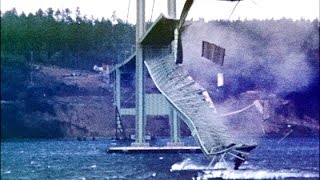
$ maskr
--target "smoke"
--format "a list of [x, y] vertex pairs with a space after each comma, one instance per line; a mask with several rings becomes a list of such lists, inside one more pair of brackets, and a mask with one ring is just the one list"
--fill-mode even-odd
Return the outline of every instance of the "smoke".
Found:
[[[192, 76], [202, 85], [211, 92], [216, 91], [216, 76], [218, 72], [224, 73], [225, 79], [225, 88], [228, 94], [234, 95], [249, 90], [263, 89], [273, 93], [280, 93], [284, 94], [297, 91], [303, 91], [319, 79], [319, 56], [314, 54], [319, 48], [319, 30], [318, 21], [295, 21], [284, 19], [275, 21], [271, 20], [265, 21], [214, 21], [206, 23], [202, 21], [194, 22], [186, 27], [182, 35], [184, 59], [184, 64]], [[202, 41], [207, 41], [218, 45], [226, 49], [226, 53], [224, 66], [220, 66], [202, 57], [201, 58]]]
[[[251, 97], [237, 98], [229, 98], [250, 90], [259, 90], [264, 92], [264, 96], [269, 93], [285, 95], [294, 92], [308, 92], [308, 89], [319, 82], [319, 28], [318, 21], [295, 21], [284, 19], [275, 21], [274, 20], [262, 21], [214, 21], [206, 23], [202, 21], [195, 22], [185, 27], [182, 35], [184, 66], [198, 83], [208, 90], [214, 102], [219, 103], [217, 107], [219, 113], [224, 113], [237, 110], [247, 106], [253, 102], [256, 98], [261, 98], [258, 94]], [[228, 128], [228, 133], [236, 139], [240, 135], [251, 135], [258, 136], [263, 135], [264, 131], [262, 115], [256, 109], [252, 108], [247, 111], [233, 116], [227, 117], [225, 122]], [[201, 57], [202, 47], [202, 41], [207, 41], [220, 46], [226, 49], [226, 54], [223, 66], [216, 64], [205, 58]], [[224, 85], [222, 91], [223, 97], [221, 97], [221, 89], [217, 89], [217, 73], [224, 73]], [[247, 139], [244, 141], [255, 141], [255, 139]], [[218, 102], [223, 99], [223, 103]]]

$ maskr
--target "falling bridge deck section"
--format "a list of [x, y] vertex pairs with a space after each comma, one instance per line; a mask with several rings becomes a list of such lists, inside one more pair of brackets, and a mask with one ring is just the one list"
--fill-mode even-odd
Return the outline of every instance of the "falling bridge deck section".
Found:
[[226, 128], [223, 123], [223, 119], [217, 113], [214, 105], [207, 91], [202, 86], [195, 82], [191, 76], [184, 69], [182, 65], [175, 64], [173, 53], [161, 58], [145, 59], [145, 64], [155, 84], [160, 91], [168, 100], [188, 126], [190, 128], [192, 135], [196, 140], [205, 154], [208, 155], [214, 146], [215, 147], [224, 146], [228, 144], [229, 139]]

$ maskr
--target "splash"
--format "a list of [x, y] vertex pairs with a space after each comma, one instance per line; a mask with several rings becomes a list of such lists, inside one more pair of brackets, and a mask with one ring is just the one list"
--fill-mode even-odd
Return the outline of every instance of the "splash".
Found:
[[261, 168], [250, 165], [246, 162], [244, 166], [238, 170], [233, 170], [233, 163], [222, 162], [216, 163], [213, 167], [207, 168], [209, 167], [202, 165], [204, 164], [199, 164], [195, 162], [190, 159], [186, 159], [181, 162], [177, 163], [172, 166], [170, 171], [198, 171], [198, 175], [197, 180], [204, 180], [213, 178], [226, 179], [273, 179], [296, 178], [319, 178], [319, 174], [314, 172], [294, 170], [295, 169], [285, 170], [273, 170]]
[[202, 164], [200, 164], [188, 158], [180, 162], [172, 165], [170, 171], [181, 171], [192, 170], [192, 171], [196, 170], [200, 171], [205, 170], [228, 170], [226, 169], [230, 170], [233, 169], [234, 166], [233, 163], [229, 162], [218, 162], [213, 165], [214, 166], [209, 167]]
[[189, 158], [188, 158], [184, 160], [183, 161], [172, 165], [172, 166], [170, 170], [171, 172], [173, 171], [190, 170], [199, 170], [204, 169], [204, 166], [202, 165], [197, 164], [194, 162]]
[[211, 171], [205, 171], [204, 174], [198, 176], [197, 179], [201, 180], [203, 179], [204, 180], [212, 178], [233, 179], [275, 179], [296, 178], [319, 178], [319, 174], [316, 173], [303, 171], [285, 170], [274, 171], [270, 170], [265, 170], [261, 169], [263, 170], [229, 170], [225, 171], [221, 170]]

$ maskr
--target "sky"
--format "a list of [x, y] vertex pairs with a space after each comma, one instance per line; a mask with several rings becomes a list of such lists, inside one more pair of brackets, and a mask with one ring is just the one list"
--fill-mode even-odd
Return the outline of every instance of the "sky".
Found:
[[[319, 19], [319, 0], [244, 0], [240, 2], [231, 17], [229, 17], [237, 2], [230, 2], [215, 0], [194, 0], [194, 3], [188, 15], [188, 19], [198, 20], [200, 17], [207, 21], [217, 19], [228, 19], [233, 20], [242, 19], [280, 19], [284, 17], [298, 20], [302, 18], [312, 20]], [[85, 15], [89, 18], [93, 17], [100, 19], [103, 17], [106, 19], [110, 19], [114, 12], [117, 17], [130, 23], [135, 24], [136, 12], [136, 0], [1, 0], [1, 11], [2, 13], [15, 7], [18, 13], [25, 12], [26, 14], [35, 12], [40, 8], [45, 10], [51, 7], [55, 10], [69, 8], [73, 13], [78, 6], [82, 15]], [[166, 15], [167, 11], [166, 8], [167, 0], [146, 0], [146, 21], [154, 20], [162, 13]], [[179, 16], [185, 1], [183, 0], [177, 0], [177, 15]]]

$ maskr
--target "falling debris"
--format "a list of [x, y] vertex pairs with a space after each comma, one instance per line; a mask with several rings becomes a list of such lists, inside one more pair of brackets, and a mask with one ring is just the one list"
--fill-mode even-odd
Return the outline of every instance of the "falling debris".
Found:
[[262, 115], [264, 111], [264, 108], [261, 104], [259, 100], [255, 100], [253, 103], [257, 109]]
[[217, 76], [217, 87], [222, 87], [224, 84], [224, 77], [223, 73], [218, 73]]
[[262, 113], [262, 109], [259, 109], [262, 107], [259, 101], [260, 100], [255, 100], [253, 103], [241, 109], [234, 111], [226, 113], [222, 113], [219, 115], [223, 117], [226, 116], [235, 115], [245, 111], [246, 110], [247, 110], [252, 107], [255, 106], [260, 113]]
[[204, 57], [222, 66], [223, 66], [225, 53], [225, 49], [212, 43], [211, 43], [204, 41], [202, 43], [202, 57]]
[[286, 133], [284, 137], [277, 142], [279, 144], [280, 143], [293, 132], [293, 129], [289, 129], [291, 130], [287, 133]]
[[264, 121], [270, 119], [270, 105], [268, 100], [264, 100], [263, 103], [263, 119]]

